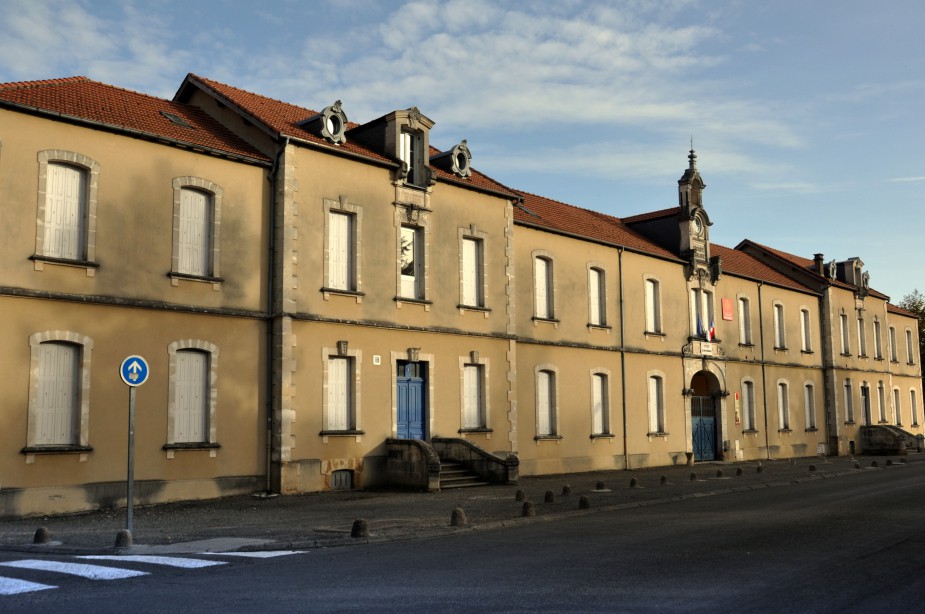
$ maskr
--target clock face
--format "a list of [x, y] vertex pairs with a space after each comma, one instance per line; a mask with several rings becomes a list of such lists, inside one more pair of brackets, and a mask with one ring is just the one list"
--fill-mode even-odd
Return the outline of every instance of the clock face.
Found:
[[701, 235], [703, 231], [703, 222], [699, 216], [695, 216], [693, 220], [693, 229], [697, 235]]

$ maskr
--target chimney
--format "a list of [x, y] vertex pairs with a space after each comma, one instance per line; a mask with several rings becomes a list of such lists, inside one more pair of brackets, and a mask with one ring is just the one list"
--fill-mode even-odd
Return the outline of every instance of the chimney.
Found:
[[824, 258], [822, 253], [815, 253], [814, 258], [813, 267], [815, 272], [820, 275], [825, 275], [824, 270]]

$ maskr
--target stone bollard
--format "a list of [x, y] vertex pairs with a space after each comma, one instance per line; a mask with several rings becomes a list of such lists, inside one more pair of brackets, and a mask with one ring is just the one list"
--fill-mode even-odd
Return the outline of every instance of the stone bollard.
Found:
[[892, 459], [887, 459], [886, 464], [887, 467], [889, 467], [893, 465], [893, 463]]
[[464, 511], [461, 507], [456, 507], [453, 511], [451, 515], [451, 526], [456, 527], [464, 527], [468, 525], [467, 517]]
[[115, 543], [115, 547], [119, 548], [123, 548], [132, 546], [133, 541], [132, 537], [132, 533], [126, 529], [121, 529], [117, 534]]
[[47, 544], [50, 540], [50, 533], [47, 528], [41, 527], [35, 531], [33, 540], [33, 544]]
[[582, 495], [579, 499], [578, 508], [581, 510], [590, 509], [591, 505], [590, 498], [586, 495]]
[[697, 475], [695, 472], [691, 472], [689, 476], [690, 481], [697, 481]]
[[764, 467], [763, 466], [759, 464], [756, 469], [757, 473], [763, 473], [764, 469]]
[[358, 519], [353, 522], [351, 533], [351, 538], [364, 538], [369, 537], [369, 529], [367, 521], [364, 519]]
[[900, 461], [901, 464], [907, 464], [908, 462], [909, 461], [905, 458], [901, 458]]
[[595, 490], [605, 490], [606, 486], [604, 481], [597, 481], [596, 483]]
[[525, 493], [522, 489], [518, 489], [515, 494], [515, 501], [520, 502], [525, 500]]
[[571, 495], [572, 491], [571, 486], [569, 485], [564, 485], [562, 489], [562, 496], [567, 496]]
[[724, 473], [722, 469], [716, 471], [716, 477], [718, 478], [722, 478], [724, 477]]
[[639, 486], [637, 478], [633, 477], [630, 481], [629, 486], [631, 488], [638, 488]]
[[547, 490], [545, 495], [544, 502], [545, 503], [556, 503], [556, 497], [552, 490]]
[[522, 517], [532, 517], [536, 516], [535, 508], [532, 502], [527, 501], [523, 503], [522, 512]]
[[880, 467], [877, 461], [875, 460], [873, 461], [872, 461], [870, 466], [874, 468]]
[[744, 473], [742, 467], [737, 467], [736, 472], [736, 476], [742, 476]]
[[660, 478], [660, 485], [668, 485], [668, 477], [665, 475], [661, 475]]
[[860, 469], [861, 467], [859, 462], [855, 461], [853, 465], [854, 467], [854, 469]]
[[810, 464], [809, 467], [809, 472], [811, 473], [816, 472], [816, 465], [814, 464]]

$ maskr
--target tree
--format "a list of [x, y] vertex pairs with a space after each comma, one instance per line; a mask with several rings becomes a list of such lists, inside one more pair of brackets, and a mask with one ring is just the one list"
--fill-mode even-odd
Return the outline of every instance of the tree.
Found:
[[[925, 365], [922, 361], [925, 360], [925, 296], [917, 288], [910, 294], [905, 295], [899, 303], [899, 307], [914, 313], [918, 316], [918, 335], [920, 359], [919, 365]], [[925, 371], [923, 371], [923, 379], [925, 379]]]

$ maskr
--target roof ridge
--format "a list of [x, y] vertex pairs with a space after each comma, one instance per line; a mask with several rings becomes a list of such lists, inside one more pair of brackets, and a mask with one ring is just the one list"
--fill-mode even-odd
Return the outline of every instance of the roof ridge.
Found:
[[[203, 77], [194, 73], [189, 73], [188, 76], [198, 80], [215, 90], [214, 84], [234, 90], [242, 93], [276, 103], [304, 110], [314, 115], [321, 113], [313, 109], [279, 99], [268, 96], [235, 86], [213, 79], [207, 77]], [[354, 122], [347, 122], [349, 124]]]
[[74, 77], [54, 78], [50, 79], [0, 83], [0, 89], [24, 89], [36, 87], [42, 87], [67, 84], [72, 83], [93, 81], [86, 76], [72, 76]]

